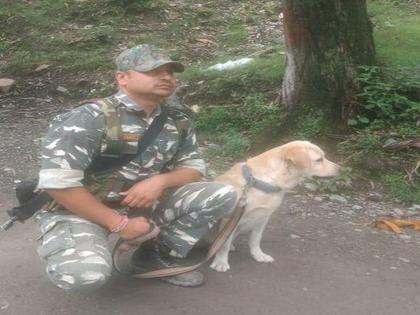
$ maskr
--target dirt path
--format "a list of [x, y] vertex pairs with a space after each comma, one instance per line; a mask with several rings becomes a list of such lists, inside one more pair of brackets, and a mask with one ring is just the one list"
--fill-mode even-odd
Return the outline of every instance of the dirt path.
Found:
[[[356, 193], [347, 197], [348, 204], [329, 201], [328, 196], [311, 195], [307, 191], [288, 195], [285, 205], [273, 216], [264, 235], [262, 247], [277, 260], [269, 265], [255, 263], [248, 253], [246, 242], [244, 238], [238, 240], [238, 251], [231, 254], [232, 272], [218, 273], [203, 267], [208, 279], [206, 286], [194, 289], [177, 288], [154, 280], [143, 281], [124, 278], [116, 275], [107, 286], [95, 292], [68, 295], [50, 284], [43, 273], [43, 263], [37, 258], [35, 228], [32, 222], [24, 225], [18, 224], [8, 233], [0, 232], [0, 314], [173, 314], [250, 314], [314, 315], [395, 314], [418, 314], [420, 305], [419, 285], [420, 257], [420, 233], [408, 230], [400, 237], [388, 232], [375, 229], [371, 225], [375, 218], [390, 214], [395, 206], [382, 201], [376, 202], [369, 200], [365, 193]], [[41, 115], [26, 119], [22, 116], [17, 120], [12, 114], [7, 122], [3, 120], [0, 129], [2, 144], [0, 153], [0, 209], [0, 222], [7, 218], [3, 210], [13, 205], [12, 185], [16, 178], [32, 178], [37, 172], [38, 139], [53, 111], [45, 112]], [[400, 206], [398, 211], [411, 211]]]

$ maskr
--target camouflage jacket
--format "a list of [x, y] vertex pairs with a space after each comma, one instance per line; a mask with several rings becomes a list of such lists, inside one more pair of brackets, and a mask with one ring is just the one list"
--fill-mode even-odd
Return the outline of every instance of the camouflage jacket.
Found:
[[[49, 127], [49, 131], [42, 141], [41, 169], [39, 173], [38, 189], [55, 189], [87, 186], [82, 181], [85, 176], [84, 172], [95, 157], [106, 151], [106, 144], [105, 137], [107, 130], [106, 119], [102, 108], [95, 103], [80, 106], [70, 111], [55, 117]], [[186, 115], [179, 111], [175, 111], [175, 115], [170, 116], [152, 145], [147, 148], [140, 156], [136, 156], [129, 164], [107, 175], [106, 178], [120, 178], [127, 182], [137, 182], [163, 171], [182, 167], [195, 169], [204, 174], [205, 170], [205, 164], [199, 153], [195, 134], [190, 121]], [[160, 105], [148, 118], [141, 107], [121, 91], [107, 98], [107, 100], [120, 105], [121, 130], [128, 139], [132, 134], [134, 141], [126, 142], [124, 150], [132, 153], [137, 151], [137, 138], [142, 136], [153, 120], [161, 111]], [[186, 125], [186, 131], [184, 136], [180, 137], [175, 119], [180, 120]], [[107, 187], [106, 195], [112, 195], [120, 191], [122, 187]]]

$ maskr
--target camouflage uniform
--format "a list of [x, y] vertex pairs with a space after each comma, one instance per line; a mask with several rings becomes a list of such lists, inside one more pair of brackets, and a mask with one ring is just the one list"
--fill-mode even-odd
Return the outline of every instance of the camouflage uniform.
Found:
[[[164, 171], [179, 168], [191, 168], [205, 174], [205, 165], [199, 154], [195, 135], [189, 120], [183, 113], [178, 111], [170, 116], [152, 145], [127, 165], [104, 176], [83, 181], [85, 171], [95, 157], [107, 150], [105, 136], [107, 130], [104, 112], [97, 104], [87, 104], [56, 117], [51, 124], [42, 146], [42, 161], [38, 188], [43, 189], [55, 189], [85, 186], [101, 200], [116, 197], [123, 188], [121, 183], [132, 184]], [[77, 216], [57, 205], [53, 205], [49, 209], [38, 212], [36, 217], [42, 236], [42, 241], [38, 250], [39, 255], [47, 261], [47, 273], [51, 281], [59, 287], [66, 289], [88, 288], [100, 286], [109, 278], [112, 268], [110, 249], [107, 241], [108, 231], [95, 223]], [[161, 228], [160, 239], [173, 250], [184, 257], [194, 245], [213, 225], [222, 215], [233, 207], [236, 200], [236, 194], [231, 186], [209, 182], [189, 183], [181, 188], [166, 190], [161, 198], [154, 204], [152, 214], [153, 218]], [[128, 137], [142, 135], [161, 110], [160, 105], [148, 119], [145, 112], [126, 95], [120, 91], [107, 99], [114, 104], [119, 104], [122, 133]], [[124, 143], [123, 151], [137, 152], [137, 140]], [[181, 121], [185, 127], [185, 134], [181, 135], [177, 127]]]

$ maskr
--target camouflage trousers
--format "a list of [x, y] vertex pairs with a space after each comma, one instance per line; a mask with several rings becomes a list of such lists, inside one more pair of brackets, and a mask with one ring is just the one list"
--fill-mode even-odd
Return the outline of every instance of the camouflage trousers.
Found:
[[[65, 210], [51, 212], [47, 211], [39, 211], [35, 218], [38, 224], [42, 237], [38, 250], [39, 256], [47, 261], [46, 271], [49, 278], [55, 285], [66, 290], [87, 289], [97, 288], [105, 283], [111, 275], [112, 269], [111, 249], [108, 240], [109, 231], [90, 221], [77, 216]], [[234, 207], [236, 200], [236, 193], [232, 187], [221, 183], [209, 182], [199, 182], [185, 185], [177, 189], [167, 190], [156, 204], [152, 213], [152, 219], [162, 228], [158, 238], [178, 254], [184, 256], [189, 252], [199, 239], [206, 235], [218, 219]]]

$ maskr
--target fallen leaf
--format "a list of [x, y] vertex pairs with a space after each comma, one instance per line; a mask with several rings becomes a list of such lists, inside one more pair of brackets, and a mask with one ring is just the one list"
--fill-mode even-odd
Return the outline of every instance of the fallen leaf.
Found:
[[402, 232], [400, 228], [395, 224], [389, 221], [390, 220], [383, 220], [385, 219], [381, 220], [376, 223], [376, 227], [382, 229], [389, 229], [393, 231], [393, 232], [397, 234], [401, 234]]
[[400, 228], [409, 227], [414, 229], [415, 230], [420, 230], [420, 220], [405, 220], [389, 218], [390, 219], [381, 219], [377, 221], [376, 220], [375, 227], [382, 229], [387, 229], [391, 230], [395, 233], [397, 234], [401, 234], [402, 232]]
[[196, 39], [196, 41], [206, 44], [212, 44], [217, 46], [218, 44], [215, 42], [211, 40], [203, 38], [198, 38], [200, 39]]

